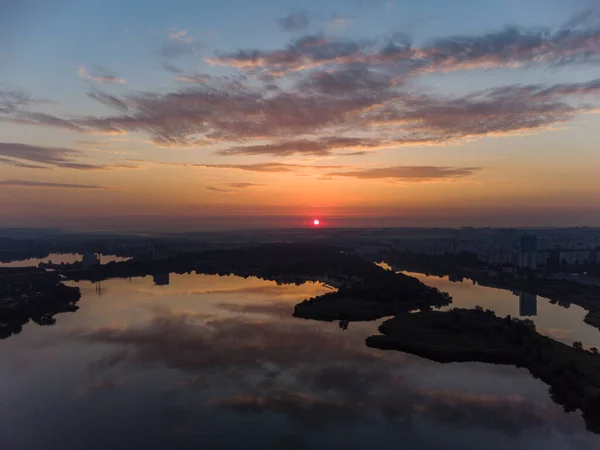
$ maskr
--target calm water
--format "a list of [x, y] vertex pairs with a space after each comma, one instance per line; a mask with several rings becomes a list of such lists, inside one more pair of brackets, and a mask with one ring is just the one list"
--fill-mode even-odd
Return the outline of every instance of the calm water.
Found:
[[496, 312], [497, 316], [504, 317], [509, 314], [514, 317], [527, 318], [534, 321], [538, 332], [570, 345], [576, 341], [581, 341], [585, 347], [595, 347], [600, 348], [600, 330], [582, 322], [588, 312], [575, 304], [567, 308], [551, 303], [549, 299], [533, 295], [517, 293], [505, 290], [474, 285], [471, 280], [465, 279], [461, 282], [451, 282], [447, 276], [442, 278], [415, 273], [403, 272], [408, 275], [416, 277], [424, 283], [449, 293], [453, 298], [452, 304], [442, 310], [457, 308], [472, 308], [478, 305]]
[[[44, 258], [31, 258], [22, 260], [7, 262], [0, 262], [0, 267], [24, 267], [37, 266], [41, 263], [47, 263], [51, 262], [55, 264], [70, 264], [81, 261], [83, 258], [83, 254], [73, 253], [53, 253]], [[125, 257], [121, 257], [113, 255], [102, 255], [101, 261], [102, 265], [111, 262], [121, 262], [129, 260], [131, 258]]]
[[[323, 323], [292, 318], [293, 306], [302, 299], [325, 292], [328, 288], [322, 285], [282, 286], [252, 278], [192, 275], [157, 276], [158, 286], [151, 277], [108, 281], [99, 286], [87, 282], [79, 284], [83, 293], [78, 313], [58, 315], [55, 327], [25, 326], [22, 333], [0, 342], [0, 449], [179, 449], [218, 448], [305, 449], [360, 448], [445, 449], [578, 449], [599, 447], [600, 437], [586, 431], [579, 413], [567, 414], [550, 400], [547, 387], [523, 369], [485, 364], [439, 364], [398, 352], [387, 352], [366, 348], [364, 338], [376, 332], [377, 322], [353, 324], [345, 332], [335, 323]], [[505, 306], [512, 315], [519, 299], [505, 292], [503, 300], [495, 290], [455, 284], [439, 279], [426, 280], [450, 290], [459, 306], [478, 299], [477, 304], [511, 302]], [[582, 329], [576, 322], [568, 324], [571, 338]], [[538, 319], [542, 319], [543, 302], [538, 299]]]

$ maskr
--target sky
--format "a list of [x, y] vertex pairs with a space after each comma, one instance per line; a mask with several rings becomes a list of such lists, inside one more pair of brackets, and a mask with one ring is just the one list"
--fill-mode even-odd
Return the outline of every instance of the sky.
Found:
[[0, 226], [54, 227], [88, 229], [159, 229], [178, 230], [310, 225], [317, 217], [323, 226], [600, 226], [600, 153], [598, 148], [600, 100], [600, 4], [595, 0], [423, 0], [249, 1], [65, 0], [0, 0]]

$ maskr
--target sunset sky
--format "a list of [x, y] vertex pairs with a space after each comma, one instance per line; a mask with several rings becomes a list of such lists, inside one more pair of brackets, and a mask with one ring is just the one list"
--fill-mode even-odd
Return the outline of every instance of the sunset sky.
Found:
[[4, 0], [0, 2], [0, 226], [51, 226], [92, 229], [212, 229], [260, 226], [308, 226], [318, 217], [324, 226], [396, 225], [401, 226], [529, 226], [600, 225], [600, 9], [597, 0], [339, 0], [335, 1], [239, 0], [208, 1]]

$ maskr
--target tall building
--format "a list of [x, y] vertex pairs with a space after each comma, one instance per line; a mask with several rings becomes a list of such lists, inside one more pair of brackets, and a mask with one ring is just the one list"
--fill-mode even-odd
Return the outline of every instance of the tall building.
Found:
[[519, 316], [537, 316], [537, 295], [521, 292], [519, 296]]
[[155, 261], [159, 261], [168, 259], [170, 255], [167, 247], [163, 240], [159, 242], [153, 243], [152, 248], [152, 259]]
[[537, 267], [537, 238], [535, 235], [528, 234], [521, 236], [520, 242], [519, 267], [523, 268], [536, 269]]
[[100, 260], [97, 254], [93, 253], [85, 253], [83, 256], [82, 261], [83, 267], [87, 269], [93, 266], [96, 266], [100, 264]]
[[159, 273], [153, 275], [153, 280], [156, 286], [165, 286], [169, 285], [170, 281], [170, 274], [168, 273]]

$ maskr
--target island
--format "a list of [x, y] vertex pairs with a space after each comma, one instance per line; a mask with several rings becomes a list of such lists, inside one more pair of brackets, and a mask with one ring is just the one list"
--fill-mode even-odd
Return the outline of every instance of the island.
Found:
[[498, 318], [493, 311], [477, 308], [472, 310], [456, 309], [444, 312], [428, 311], [410, 314], [402, 314], [386, 321], [379, 327], [380, 335], [368, 337], [366, 341], [367, 346], [384, 350], [398, 350], [442, 363], [461, 362], [481, 362], [511, 365], [527, 368], [532, 375], [550, 386], [550, 394], [554, 401], [564, 407], [565, 411], [581, 410], [588, 429], [600, 434], [600, 356], [597, 349], [585, 350], [578, 341], [572, 347], [537, 333], [532, 321], [508, 317]]

